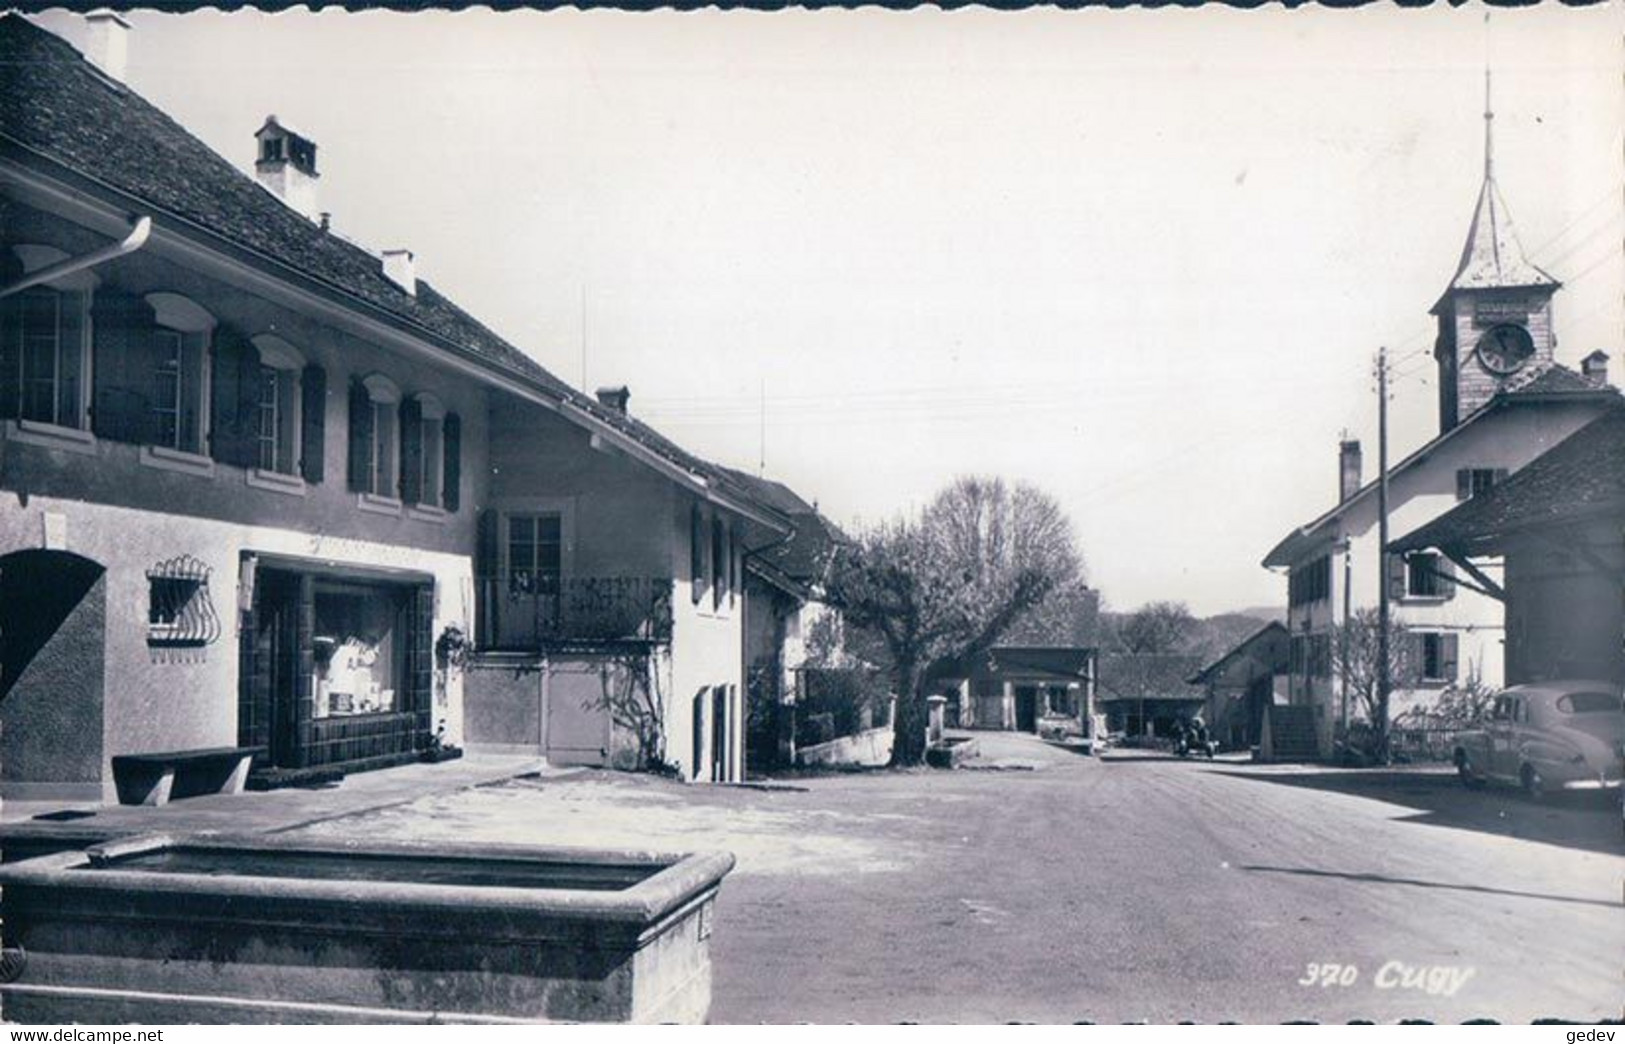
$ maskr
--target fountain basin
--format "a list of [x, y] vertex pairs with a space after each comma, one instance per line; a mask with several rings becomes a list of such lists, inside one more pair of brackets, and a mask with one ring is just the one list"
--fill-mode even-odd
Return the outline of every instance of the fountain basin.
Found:
[[498, 1021], [704, 1022], [712, 992], [709, 941], [715, 896], [734, 859], [725, 853], [685, 855], [510, 845], [314, 841], [264, 836], [138, 837], [0, 866], [6, 946], [24, 950], [22, 969], [0, 992], [7, 1019], [27, 1023], [162, 1023]]

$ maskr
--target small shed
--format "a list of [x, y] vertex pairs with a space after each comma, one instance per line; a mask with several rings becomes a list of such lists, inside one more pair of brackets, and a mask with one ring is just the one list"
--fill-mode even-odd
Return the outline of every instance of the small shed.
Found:
[[1211, 735], [1227, 749], [1246, 750], [1260, 743], [1266, 706], [1278, 701], [1285, 702], [1288, 679], [1290, 636], [1282, 622], [1270, 621], [1186, 680], [1191, 684], [1203, 687], [1206, 695], [1205, 717], [1210, 726]]
[[1171, 738], [1181, 723], [1203, 713], [1207, 694], [1187, 680], [1202, 667], [1200, 658], [1186, 655], [1115, 653], [1102, 656], [1099, 681], [1102, 705], [1110, 731], [1141, 739]]
[[1087, 734], [1094, 704], [1097, 654], [1093, 648], [1072, 647], [1000, 646], [976, 656], [941, 661], [933, 670], [933, 686], [948, 698], [949, 723], [958, 727], [1040, 732], [1048, 728]]

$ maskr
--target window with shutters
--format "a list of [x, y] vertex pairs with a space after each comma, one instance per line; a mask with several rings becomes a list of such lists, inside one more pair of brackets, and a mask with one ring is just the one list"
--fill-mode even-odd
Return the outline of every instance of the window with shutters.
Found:
[[19, 419], [74, 429], [85, 426], [80, 395], [85, 370], [82, 337], [84, 309], [83, 295], [40, 286], [23, 291], [15, 312], [16, 336], [20, 346], [18, 376], [20, 395]]
[[531, 596], [556, 598], [561, 589], [563, 554], [562, 514], [557, 513], [511, 514], [507, 516], [506, 573], [509, 598]]
[[1404, 596], [1411, 599], [1442, 599], [1450, 597], [1452, 585], [1446, 577], [1446, 568], [1442, 556], [1434, 553], [1413, 553], [1404, 557], [1405, 579]]
[[728, 589], [728, 577], [729, 571], [727, 541], [727, 530], [721, 517], [713, 517], [711, 529], [711, 562], [712, 606], [713, 610], [719, 610], [726, 600]]
[[144, 298], [157, 326], [151, 331], [149, 384], [152, 421], [145, 429], [154, 447], [198, 456], [205, 452], [205, 418], [209, 416], [209, 371], [210, 338], [216, 323], [213, 316], [188, 298], [173, 293], [152, 293]]
[[1457, 674], [1457, 655], [1459, 636], [1451, 633], [1425, 632], [1412, 635], [1416, 644], [1416, 661], [1418, 674], [1423, 684], [1434, 685], [1455, 683]]
[[305, 363], [304, 356], [296, 348], [274, 335], [259, 335], [252, 342], [258, 354], [258, 411], [254, 428], [257, 468], [263, 472], [293, 477], [300, 470], [302, 429], [300, 379]]
[[[417, 469], [414, 500], [418, 505], [437, 507], [442, 505], [445, 471], [444, 406], [432, 395], [424, 394], [416, 397], [418, 408], [416, 422], [418, 428], [416, 449], [412, 463]], [[403, 488], [413, 488], [413, 484], [403, 483]]]
[[1301, 566], [1294, 568], [1289, 575], [1289, 606], [1296, 607], [1329, 598], [1331, 589], [1331, 560], [1329, 556], [1321, 556]]
[[362, 407], [367, 411], [366, 423], [361, 426], [365, 443], [362, 449], [363, 470], [361, 492], [392, 500], [399, 497], [397, 414], [401, 399], [398, 387], [386, 378], [374, 374], [361, 382], [366, 397]]
[[[90, 365], [90, 300], [97, 281], [92, 273], [83, 272], [29, 288], [0, 301], [0, 416], [40, 425], [73, 430], [86, 430]], [[24, 272], [31, 272], [65, 259], [68, 255], [51, 247], [22, 245], [11, 248]]]
[[691, 508], [691, 526], [690, 569], [692, 600], [696, 605], [702, 601], [707, 585], [708, 576], [706, 566], [707, 533], [704, 512], [699, 504], [694, 504]]

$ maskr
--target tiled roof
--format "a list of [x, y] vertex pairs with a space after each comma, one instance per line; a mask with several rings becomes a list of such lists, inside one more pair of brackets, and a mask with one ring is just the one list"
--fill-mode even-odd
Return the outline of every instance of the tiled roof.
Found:
[[1450, 290], [1506, 288], [1559, 285], [1557, 280], [1527, 259], [1520, 243], [1505, 203], [1501, 198], [1493, 177], [1486, 176], [1479, 195], [1457, 270], [1450, 284]]
[[1262, 664], [1274, 667], [1279, 671], [1285, 669], [1286, 663], [1285, 643], [1290, 640], [1290, 634], [1280, 621], [1269, 621], [1215, 660], [1187, 679], [1192, 684], [1201, 684], [1225, 669], [1230, 664], [1241, 657], [1252, 656]]
[[38, 156], [87, 180], [92, 191], [104, 186], [152, 210], [158, 225], [186, 235], [188, 225], [243, 251], [257, 266], [280, 278], [302, 277], [413, 334], [465, 354], [495, 374], [519, 382], [612, 429], [727, 496], [741, 499], [747, 494], [726, 470], [692, 455], [640, 421], [576, 391], [420, 279], [415, 298], [384, 277], [379, 258], [307, 220], [132, 90], [104, 78], [71, 45], [15, 14], [0, 16], [0, 144], [12, 157]]
[[1607, 385], [1603, 382], [1575, 371], [1558, 363], [1548, 361], [1531, 365], [1504, 381], [1499, 394], [1529, 396], [1578, 392], [1594, 392], [1605, 389]]
[[1554, 528], [1570, 521], [1609, 516], [1625, 527], [1625, 410], [1615, 410], [1587, 425], [1482, 496], [1473, 498], [1389, 545], [1392, 551], [1403, 552], [1438, 547], [1473, 555], [1499, 553], [1507, 536], [1537, 528]]
[[815, 507], [782, 483], [728, 468], [730, 476], [757, 503], [789, 520], [795, 531], [787, 542], [764, 548], [756, 557], [786, 577], [801, 584], [818, 584], [823, 580], [828, 563], [836, 548], [848, 539], [838, 526], [822, 515]]
[[1191, 686], [1186, 680], [1202, 666], [1200, 657], [1181, 655], [1107, 653], [1102, 656], [1099, 671], [1099, 691], [1102, 702], [1145, 699], [1204, 700], [1205, 694]]

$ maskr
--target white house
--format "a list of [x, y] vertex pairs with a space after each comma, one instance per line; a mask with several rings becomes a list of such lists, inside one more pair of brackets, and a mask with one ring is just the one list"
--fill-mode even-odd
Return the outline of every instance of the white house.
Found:
[[[1405, 534], [1491, 487], [1620, 402], [1622, 397], [1606, 381], [1606, 355], [1594, 351], [1576, 371], [1557, 363], [1551, 319], [1558, 281], [1526, 258], [1495, 182], [1488, 132], [1484, 178], [1461, 258], [1446, 290], [1431, 310], [1439, 325], [1435, 349], [1439, 388], [1440, 433], [1389, 468], [1388, 501], [1390, 532]], [[1382, 582], [1389, 586], [1394, 619], [1408, 628], [1422, 679], [1417, 688], [1395, 692], [1389, 712], [1398, 713], [1450, 685], [1477, 679], [1493, 687], [1504, 680], [1502, 606], [1475, 588], [1501, 576], [1498, 560], [1471, 563], [1478, 579], [1434, 554], [1384, 558], [1379, 540], [1379, 483], [1362, 481], [1360, 444], [1346, 441], [1339, 448], [1339, 503], [1322, 515], [1288, 533], [1265, 557], [1263, 565], [1289, 574], [1290, 702], [1312, 714], [1315, 755], [1329, 757], [1338, 725], [1361, 711], [1346, 704], [1333, 668], [1333, 630], [1352, 613], [1378, 604]]]

